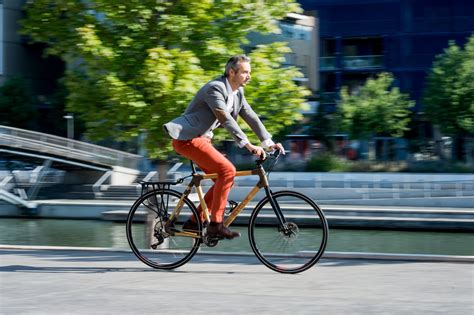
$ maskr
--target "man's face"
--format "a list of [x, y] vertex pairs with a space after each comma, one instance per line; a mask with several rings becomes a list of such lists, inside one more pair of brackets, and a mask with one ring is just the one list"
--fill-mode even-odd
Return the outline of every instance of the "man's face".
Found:
[[250, 81], [251, 77], [251, 68], [250, 63], [246, 62], [240, 62], [236, 71], [235, 72], [232, 68], [230, 71], [229, 76], [230, 81], [234, 83], [234, 85], [238, 87], [242, 87], [244, 86]]

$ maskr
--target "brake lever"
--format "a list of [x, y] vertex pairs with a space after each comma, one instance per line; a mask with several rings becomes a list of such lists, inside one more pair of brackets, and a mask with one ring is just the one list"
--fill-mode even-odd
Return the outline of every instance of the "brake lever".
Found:
[[265, 161], [270, 157], [277, 159], [280, 154], [280, 150], [276, 149], [272, 149], [274, 150], [267, 152], [266, 156], [267, 157], [263, 158], [263, 154], [261, 155], [260, 156], [258, 160], [256, 160], [257, 165], [258, 164], [262, 164]]
[[274, 149], [273, 151], [268, 154], [273, 156], [271, 157], [277, 158], [281, 153], [281, 151], [277, 149]]
[[257, 165], [261, 165], [267, 158], [263, 159], [263, 155], [264, 154], [260, 155], [258, 159], [255, 161]]

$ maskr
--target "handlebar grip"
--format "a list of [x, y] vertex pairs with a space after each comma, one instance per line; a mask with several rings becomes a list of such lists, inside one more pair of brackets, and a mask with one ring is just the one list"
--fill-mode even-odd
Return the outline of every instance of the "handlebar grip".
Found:
[[263, 153], [262, 156], [261, 154], [255, 162], [258, 164], [264, 163], [263, 162], [267, 159], [263, 159]]
[[[258, 161], [264, 162], [263, 161], [266, 159], [263, 159], [264, 154], [262, 153], [259, 157]], [[252, 150], [251, 153], [254, 154], [256, 153], [256, 150]]]
[[258, 163], [262, 163], [270, 157], [270, 156], [274, 158], [279, 158], [277, 157], [281, 154], [280, 150], [276, 149], [272, 151], [267, 153], [267, 156], [264, 160], [263, 155], [263, 154], [259, 156], [258, 160], [255, 161]]

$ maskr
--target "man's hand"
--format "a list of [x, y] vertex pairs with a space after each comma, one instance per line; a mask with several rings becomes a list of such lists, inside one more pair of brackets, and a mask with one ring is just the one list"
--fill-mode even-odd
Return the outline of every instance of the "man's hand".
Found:
[[281, 143], [277, 143], [272, 146], [270, 148], [274, 150], [278, 150], [281, 154], [285, 155], [285, 150], [282, 145]]
[[252, 153], [252, 154], [258, 157], [264, 159], [262, 160], [266, 159], [266, 154], [265, 150], [261, 147], [259, 146], [255, 146], [249, 143], [244, 146]]

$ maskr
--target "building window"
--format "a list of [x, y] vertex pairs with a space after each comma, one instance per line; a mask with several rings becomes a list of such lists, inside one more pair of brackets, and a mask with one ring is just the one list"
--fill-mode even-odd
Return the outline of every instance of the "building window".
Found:
[[280, 27], [284, 36], [291, 39], [305, 40], [308, 41], [311, 39], [311, 35], [312, 29], [311, 27], [302, 25], [286, 23], [284, 22], [280, 22]]

